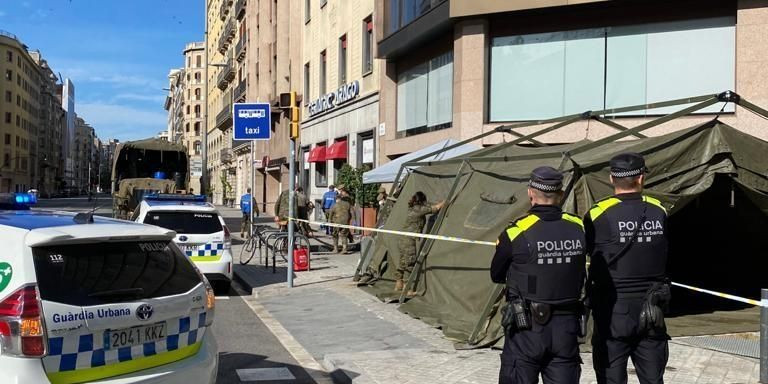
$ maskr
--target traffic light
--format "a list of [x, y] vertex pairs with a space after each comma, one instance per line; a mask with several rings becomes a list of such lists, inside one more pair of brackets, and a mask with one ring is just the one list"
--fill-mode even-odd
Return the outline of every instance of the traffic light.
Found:
[[293, 139], [298, 139], [300, 130], [299, 124], [300, 118], [300, 108], [294, 106], [289, 109], [290, 127], [290, 137]]
[[296, 99], [297, 94], [294, 90], [290, 92], [280, 94], [279, 102], [279, 106], [281, 109], [285, 109], [296, 106]]

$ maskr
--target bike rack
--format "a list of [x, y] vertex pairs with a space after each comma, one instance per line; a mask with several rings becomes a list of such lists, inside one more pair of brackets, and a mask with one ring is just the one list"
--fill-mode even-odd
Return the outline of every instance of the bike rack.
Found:
[[[302, 242], [307, 245], [306, 246], [309, 258], [311, 255], [310, 248], [310, 244], [308, 238], [302, 234], [294, 234], [294, 239], [300, 246]], [[270, 234], [268, 237], [268, 241], [273, 236], [276, 244], [278, 240], [289, 238], [287, 232], [281, 232], [278, 234]], [[277, 247], [272, 245], [272, 265], [273, 273], [276, 273], [276, 263]], [[265, 266], [268, 268], [269, 267], [268, 260], [269, 258], [267, 254], [267, 262]], [[281, 257], [286, 261], [288, 260], [281, 254]], [[292, 255], [288, 255], [289, 257], [293, 257]]]

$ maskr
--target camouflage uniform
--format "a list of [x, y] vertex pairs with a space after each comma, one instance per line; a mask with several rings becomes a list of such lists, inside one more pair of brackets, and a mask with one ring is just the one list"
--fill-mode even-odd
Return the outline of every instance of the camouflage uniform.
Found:
[[[330, 210], [329, 219], [331, 223], [338, 224], [349, 225], [353, 215], [352, 208], [352, 203], [349, 197], [343, 196], [338, 196], [336, 203]], [[343, 228], [333, 227], [334, 248], [334, 252], [338, 252], [339, 239], [341, 238], [342, 249], [342, 253], [346, 253], [349, 239], [348, 238], [350, 232], [348, 228]]]
[[[416, 250], [417, 238], [405, 236], [400, 236], [398, 243], [398, 249], [400, 256], [397, 270], [395, 276], [397, 280], [408, 279], [413, 268], [416, 262]], [[426, 216], [437, 212], [437, 210], [430, 205], [415, 205], [408, 208], [404, 226], [402, 231], [409, 232], [422, 233], [426, 221]]]
[[[289, 214], [289, 191], [285, 190], [280, 194], [275, 206], [275, 215], [279, 217], [280, 223], [281, 226], [286, 225], [288, 220]], [[294, 207], [298, 207], [296, 200], [296, 195], [294, 195]]]

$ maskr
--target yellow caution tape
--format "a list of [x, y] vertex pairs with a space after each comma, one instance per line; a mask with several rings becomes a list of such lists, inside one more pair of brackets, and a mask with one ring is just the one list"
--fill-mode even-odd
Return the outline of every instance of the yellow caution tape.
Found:
[[332, 227], [352, 229], [366, 231], [377, 232], [411, 237], [447, 241], [462, 243], [475, 244], [491, 246], [496, 246], [495, 242], [484, 241], [465, 239], [456, 237], [408, 232], [391, 230], [376, 228], [372, 228], [339, 224], [321, 222], [317, 222], [306, 220], [293, 218], [289, 218], [289, 220], [316, 225], [322, 225]]
[[[335, 227], [383, 233], [420, 238], [455, 242], [471, 244], [475, 244], [491, 246], [497, 246], [496, 242], [483, 241], [466, 239], [450, 236], [435, 235], [401, 231], [356, 226], [322, 222], [318, 222], [293, 218], [289, 218], [289, 220], [316, 225], [322, 225], [330, 227]], [[696, 287], [680, 283], [672, 282], [671, 284], [679, 287], [736, 301], [756, 306], [764, 307], [768, 308], [768, 299], [758, 300], [750, 299], [737, 296]]]

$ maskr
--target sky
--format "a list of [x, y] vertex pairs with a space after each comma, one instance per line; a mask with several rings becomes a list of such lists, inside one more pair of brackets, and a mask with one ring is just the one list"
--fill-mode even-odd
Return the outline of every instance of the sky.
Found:
[[0, 29], [14, 34], [32, 50], [39, 50], [55, 72], [71, 79], [75, 87], [76, 113], [95, 128], [98, 136], [103, 140], [115, 138], [124, 141], [150, 137], [167, 128], [167, 114], [163, 107], [167, 91], [169, 70], [184, 66], [183, 50], [187, 42], [203, 41], [204, 27], [205, 0], [0, 0]]

